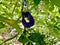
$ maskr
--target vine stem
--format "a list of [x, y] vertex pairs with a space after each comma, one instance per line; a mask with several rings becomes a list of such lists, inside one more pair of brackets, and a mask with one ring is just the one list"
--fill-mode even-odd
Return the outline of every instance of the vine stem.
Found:
[[16, 34], [16, 35], [4, 41], [0, 44], [1, 45], [4, 43], [8, 42], [8, 41], [13, 39], [18, 36], [19, 33]]

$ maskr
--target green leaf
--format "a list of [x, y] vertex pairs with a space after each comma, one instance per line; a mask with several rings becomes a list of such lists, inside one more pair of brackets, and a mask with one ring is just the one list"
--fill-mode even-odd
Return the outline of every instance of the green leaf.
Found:
[[[60, 31], [55, 28], [52, 30], [50, 30], [51, 33], [54, 37], [59, 39], [60, 41]], [[51, 29], [51, 28], [50, 27], [50, 29]]]
[[5, 23], [4, 25], [1, 21], [0, 24], [0, 28], [4, 28], [5, 27]]
[[47, 6], [48, 3], [49, 5], [49, 0], [43, 0]]
[[51, 0], [51, 3], [59, 7], [60, 7], [60, 0]]
[[39, 4], [41, 0], [33, 0], [35, 5], [38, 5]]
[[29, 40], [22, 34], [19, 38], [18, 41], [24, 43], [25, 43]]
[[18, 32], [21, 34], [22, 34], [22, 31], [19, 26], [17, 21], [13, 20], [14, 19], [9, 19], [0, 15], [0, 21], [4, 22], [15, 28], [17, 31]]
[[49, 12], [50, 11], [54, 10], [54, 4], [53, 6], [50, 2], [49, 8]]
[[45, 42], [43, 41], [44, 39], [44, 35], [42, 35], [39, 33], [31, 33], [29, 37], [30, 40], [34, 42], [38, 43]]

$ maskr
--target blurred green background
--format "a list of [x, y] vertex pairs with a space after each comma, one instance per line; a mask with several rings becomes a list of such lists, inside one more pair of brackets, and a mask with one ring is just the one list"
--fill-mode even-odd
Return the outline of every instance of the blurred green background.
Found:
[[60, 0], [27, 0], [27, 4], [26, 2], [27, 6], [28, 7], [24, 7], [23, 9], [25, 12], [27, 8], [28, 13], [29, 11], [33, 17], [35, 22], [34, 26], [33, 26], [29, 28], [24, 28], [24, 26], [23, 26], [21, 21], [22, 19], [21, 10], [23, 5], [22, 4], [23, 0], [0, 0], [0, 45], [60, 45]]

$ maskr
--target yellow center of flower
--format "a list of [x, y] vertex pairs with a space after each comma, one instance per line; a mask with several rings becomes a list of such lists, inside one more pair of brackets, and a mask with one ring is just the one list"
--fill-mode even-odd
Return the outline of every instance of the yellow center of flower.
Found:
[[26, 22], [29, 22], [28, 18], [25, 18]]

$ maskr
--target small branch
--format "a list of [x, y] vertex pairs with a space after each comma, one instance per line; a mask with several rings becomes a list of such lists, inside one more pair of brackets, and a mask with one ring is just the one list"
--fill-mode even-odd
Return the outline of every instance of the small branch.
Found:
[[2, 45], [2, 44], [7, 42], [13, 39], [18, 36], [19, 33], [14, 36], [2, 42], [0, 45]]

